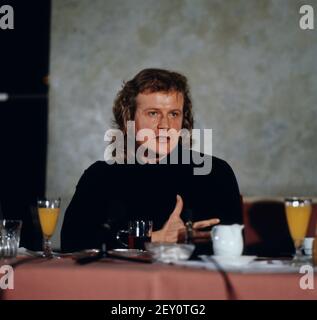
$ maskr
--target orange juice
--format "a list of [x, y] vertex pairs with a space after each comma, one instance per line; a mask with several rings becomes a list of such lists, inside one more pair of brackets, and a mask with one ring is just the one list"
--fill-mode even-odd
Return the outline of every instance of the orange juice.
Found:
[[38, 208], [40, 222], [43, 234], [47, 237], [51, 237], [53, 234], [55, 230], [60, 209], [58, 208]]
[[300, 246], [302, 242], [306, 235], [307, 230], [311, 215], [311, 213], [312, 209], [310, 204], [306, 204], [304, 205], [294, 206], [290, 205], [286, 205], [286, 215], [289, 229], [296, 246]]

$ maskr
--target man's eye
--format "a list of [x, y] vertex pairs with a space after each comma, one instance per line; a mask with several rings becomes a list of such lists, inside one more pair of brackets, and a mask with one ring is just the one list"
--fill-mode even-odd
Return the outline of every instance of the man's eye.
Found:
[[172, 112], [171, 115], [172, 118], [174, 118], [178, 116], [180, 114], [177, 112]]
[[159, 114], [155, 111], [152, 111], [148, 112], [148, 115], [152, 117], [158, 116], [156, 115]]

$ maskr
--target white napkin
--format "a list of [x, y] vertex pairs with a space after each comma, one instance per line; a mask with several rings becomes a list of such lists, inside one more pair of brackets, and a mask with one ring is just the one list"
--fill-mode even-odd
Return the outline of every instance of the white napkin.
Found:
[[[224, 266], [226, 265], [221, 266], [223, 271], [227, 272], [248, 273], [299, 273], [300, 267], [292, 266], [291, 261], [273, 260], [266, 260], [262, 261], [253, 261], [246, 265], [237, 267], [229, 266]], [[201, 268], [216, 271], [218, 267], [214, 263], [210, 262], [198, 261], [176, 261], [176, 262], [171, 263], [175, 265], [193, 268]], [[315, 267], [314, 270], [317, 271], [317, 267]]]

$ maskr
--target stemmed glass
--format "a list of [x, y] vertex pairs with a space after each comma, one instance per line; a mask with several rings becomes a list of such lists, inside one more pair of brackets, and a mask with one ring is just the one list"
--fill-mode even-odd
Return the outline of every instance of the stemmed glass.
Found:
[[60, 207], [61, 199], [59, 198], [51, 199], [41, 199], [37, 201], [37, 205], [40, 223], [43, 235], [43, 257], [48, 258], [52, 258], [57, 255], [55, 255], [52, 250], [51, 243], [50, 239], [54, 233], [58, 219], [60, 211]]
[[306, 235], [311, 215], [312, 209], [312, 199], [307, 199], [292, 197], [294, 198], [285, 198], [285, 208], [287, 221], [289, 230], [295, 246], [296, 252], [294, 256], [293, 263], [295, 265], [299, 264], [303, 260], [302, 247], [303, 241]]

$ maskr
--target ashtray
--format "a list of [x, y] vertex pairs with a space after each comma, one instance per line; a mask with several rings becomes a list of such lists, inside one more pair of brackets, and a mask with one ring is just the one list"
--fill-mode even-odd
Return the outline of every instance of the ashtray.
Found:
[[169, 263], [177, 261], [181, 261], [188, 260], [192, 254], [196, 246], [192, 244], [183, 244], [169, 243], [151, 242], [145, 243], [145, 247], [148, 252], [152, 255], [153, 259], [160, 262]]

